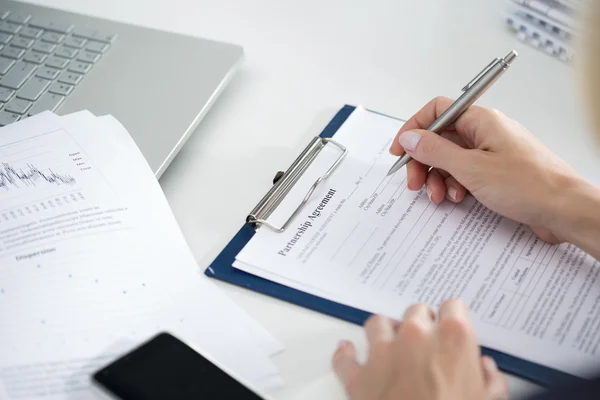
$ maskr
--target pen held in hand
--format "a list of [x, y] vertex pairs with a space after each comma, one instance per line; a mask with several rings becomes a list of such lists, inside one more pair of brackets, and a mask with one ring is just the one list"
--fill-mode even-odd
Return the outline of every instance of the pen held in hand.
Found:
[[[463, 93], [448, 109], [437, 118], [427, 130], [440, 135], [449, 125], [453, 123], [506, 71], [518, 55], [516, 51], [512, 50], [508, 55], [503, 58], [496, 58], [487, 66], [470, 82], [462, 89]], [[393, 174], [399, 170], [413, 158], [407, 152], [397, 160], [388, 172], [388, 176]]]

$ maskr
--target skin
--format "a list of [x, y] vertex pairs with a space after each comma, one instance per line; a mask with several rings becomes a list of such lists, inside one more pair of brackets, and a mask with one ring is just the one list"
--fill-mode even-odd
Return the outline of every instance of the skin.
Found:
[[[493, 109], [473, 106], [440, 136], [425, 130], [454, 100], [440, 96], [427, 104], [402, 127], [389, 151], [398, 157], [406, 152], [414, 158], [407, 166], [409, 190], [420, 190], [425, 184], [430, 201], [437, 203], [446, 200], [460, 203], [469, 192], [487, 207], [509, 218], [529, 225], [540, 238], [551, 243], [570, 242], [600, 260], [600, 190], [577, 174], [574, 169], [549, 150], [521, 125]], [[417, 304], [409, 308], [400, 323], [378, 316], [371, 317], [364, 326], [370, 346], [367, 361], [362, 365], [357, 362], [354, 345], [342, 341], [332, 359], [333, 367], [351, 400], [405, 399], [426, 400], [476, 400], [509, 398], [505, 379], [490, 358], [482, 357], [467, 308], [461, 300], [449, 300], [441, 306], [438, 316], [424, 304]]]
[[439, 318], [425, 305], [417, 304], [408, 308], [401, 323], [395, 323], [388, 318], [377, 316], [370, 318], [364, 326], [370, 346], [370, 354], [364, 366], [357, 363], [355, 347], [350, 342], [342, 342], [333, 357], [333, 366], [338, 376], [343, 383], [350, 399], [441, 399], [507, 399], [507, 383], [491, 358], [481, 357], [473, 329], [469, 321], [469, 311], [462, 301], [452, 300], [444, 303], [439, 309]]

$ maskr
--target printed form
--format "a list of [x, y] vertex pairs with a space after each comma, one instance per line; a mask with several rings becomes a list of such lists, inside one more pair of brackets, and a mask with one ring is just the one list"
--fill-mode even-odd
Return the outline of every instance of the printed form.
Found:
[[269, 358], [270, 354], [282, 350], [282, 346], [213, 284], [202, 277], [155, 178], [126, 130], [111, 116], [96, 118], [91, 113], [82, 112], [63, 117], [45, 113], [3, 128], [0, 133], [0, 370], [0, 399], [41, 399], [54, 400], [95, 398], [90, 389], [90, 375], [123, 353], [162, 331], [168, 331], [208, 353], [260, 389], [269, 389], [283, 384], [278, 369]]
[[[389, 178], [385, 176], [396, 158], [389, 154], [388, 149], [403, 121], [357, 108], [337, 132], [334, 139], [349, 148], [347, 157], [327, 180], [322, 183], [285, 232], [279, 234], [263, 226], [237, 257], [235, 267], [280, 283], [368, 311], [400, 318], [408, 304], [423, 302], [436, 308], [446, 299], [460, 297], [470, 306], [481, 345], [582, 377], [598, 371], [589, 369], [600, 363], [600, 263], [570, 244], [552, 246], [538, 239], [527, 227], [492, 212], [471, 197], [457, 205], [448, 201], [438, 205], [430, 202], [424, 189], [418, 192], [407, 191], [405, 168]], [[279, 225], [291, 215], [309, 188], [331, 165], [339, 155], [339, 150], [328, 144], [268, 220]]]

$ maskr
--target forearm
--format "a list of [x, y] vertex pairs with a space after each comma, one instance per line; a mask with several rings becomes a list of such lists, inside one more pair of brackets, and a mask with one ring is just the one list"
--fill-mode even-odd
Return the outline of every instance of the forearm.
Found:
[[555, 205], [553, 223], [553, 231], [559, 232], [562, 239], [577, 246], [598, 260], [600, 260], [600, 189], [586, 181], [581, 180], [576, 182], [573, 186], [565, 190], [558, 200], [556, 198]]

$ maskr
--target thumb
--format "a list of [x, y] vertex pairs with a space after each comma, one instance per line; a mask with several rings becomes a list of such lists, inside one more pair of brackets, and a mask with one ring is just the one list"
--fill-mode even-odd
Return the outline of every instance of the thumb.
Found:
[[425, 165], [444, 170], [453, 175], [462, 170], [467, 168], [469, 164], [469, 156], [468, 151], [447, 139], [430, 131], [422, 130], [411, 130], [402, 133], [398, 138], [400, 144], [403, 148], [411, 157]]
[[333, 356], [332, 362], [335, 373], [344, 386], [348, 394], [350, 395], [352, 390], [353, 384], [360, 371], [360, 366], [357, 361], [355, 348], [352, 343], [345, 341], [341, 341], [336, 351]]
[[487, 400], [505, 400], [509, 399], [509, 390], [506, 378], [499, 370], [494, 360], [488, 356], [483, 356], [481, 360], [484, 374], [485, 383], [487, 394]]

